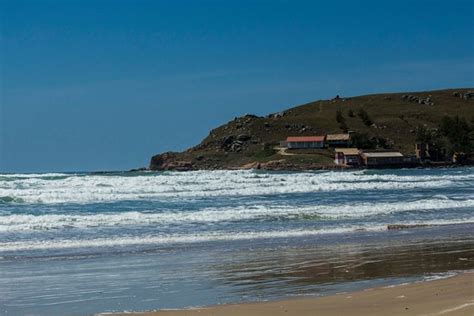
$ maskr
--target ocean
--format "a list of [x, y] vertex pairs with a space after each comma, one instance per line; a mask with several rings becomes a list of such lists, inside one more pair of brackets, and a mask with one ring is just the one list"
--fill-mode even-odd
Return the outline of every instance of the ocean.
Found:
[[[331, 294], [377, 286], [387, 286], [442, 277], [474, 268], [474, 168], [459, 168], [294, 172], [237, 171], [0, 174], [0, 315], [92, 315], [100, 312], [141, 311], [277, 299], [296, 296]], [[430, 225], [418, 228], [387, 230], [388, 225]]]

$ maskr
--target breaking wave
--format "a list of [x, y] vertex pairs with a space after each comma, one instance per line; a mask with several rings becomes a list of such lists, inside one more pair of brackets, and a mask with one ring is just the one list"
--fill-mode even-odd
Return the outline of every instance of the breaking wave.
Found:
[[130, 177], [115, 175], [91, 175], [73, 176], [66, 174], [54, 174], [56, 178], [51, 175], [46, 180], [44, 175], [30, 175], [22, 177], [15, 175], [16, 179], [12, 181], [0, 182], [0, 196], [15, 196], [25, 203], [55, 204], [60, 203], [86, 203], [160, 199], [187, 199], [223, 196], [242, 196], [271, 195], [314, 192], [333, 192], [379, 190], [407, 190], [411, 189], [452, 187], [463, 182], [474, 182], [474, 174], [454, 175], [436, 175], [416, 176], [388, 174], [367, 174], [360, 171], [344, 172], [272, 173], [262, 173], [251, 171], [197, 171], [185, 173], [174, 173], [168, 172], [156, 174], [148, 174]]
[[47, 214], [43, 215], [15, 214], [0, 216], [0, 232], [61, 229], [107, 227], [114, 227], [154, 225], [189, 224], [198, 224], [255, 220], [298, 219], [322, 220], [327, 219], [360, 218], [371, 216], [403, 212], [447, 210], [461, 208], [474, 208], [474, 200], [455, 200], [435, 199], [420, 200], [407, 202], [342, 204], [338, 205], [322, 205], [295, 207], [290, 205], [286, 206], [266, 206], [258, 205], [251, 207], [244, 206], [229, 208], [208, 208], [196, 211], [186, 211], [172, 210], [161, 212], [146, 211], [140, 212], [136, 211], [107, 213], [85, 214]]
[[[184, 234], [180, 234], [137, 236], [117, 236], [101, 238], [83, 239], [66, 239], [44, 240], [5, 242], [0, 242], [0, 252], [34, 250], [57, 249], [82, 248], [115, 247], [158, 245], [198, 243], [221, 241], [231, 241], [282, 238], [308, 237], [320, 235], [339, 234], [359, 232], [363, 231], [368, 232], [378, 232], [387, 230], [387, 224], [379, 224], [377, 225], [348, 225], [344, 227], [316, 229], [303, 229], [264, 231], [222, 232], [212, 232]], [[432, 226], [466, 224], [474, 224], [474, 217], [460, 220], [440, 220], [424, 221], [423, 224]], [[418, 225], [422, 222], [412, 221], [406, 225]]]

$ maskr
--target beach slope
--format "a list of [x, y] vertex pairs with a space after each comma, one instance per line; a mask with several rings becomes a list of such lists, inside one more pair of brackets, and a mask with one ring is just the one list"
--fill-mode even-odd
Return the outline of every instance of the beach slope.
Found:
[[138, 313], [135, 315], [160, 316], [190, 316], [194, 315], [207, 316], [224, 315], [231, 316], [258, 315], [262, 316], [293, 315], [330, 315], [430, 315], [474, 315], [474, 273], [470, 272], [444, 279], [397, 286], [376, 288], [363, 291], [316, 298], [298, 298], [271, 302], [234, 304], [195, 309], [161, 311], [145, 313]]

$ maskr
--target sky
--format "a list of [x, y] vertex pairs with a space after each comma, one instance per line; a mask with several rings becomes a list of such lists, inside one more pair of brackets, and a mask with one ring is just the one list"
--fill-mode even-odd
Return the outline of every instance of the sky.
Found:
[[474, 86], [474, 1], [280, 1], [276, 0], [168, 1], [42, 1], [0, 0], [0, 172], [44, 172], [122, 170], [148, 165], [151, 155], [166, 151], [180, 151], [198, 143], [214, 128], [238, 116], [248, 113], [263, 115], [315, 100], [329, 98], [337, 95], [348, 96], [372, 93], [413, 91]]

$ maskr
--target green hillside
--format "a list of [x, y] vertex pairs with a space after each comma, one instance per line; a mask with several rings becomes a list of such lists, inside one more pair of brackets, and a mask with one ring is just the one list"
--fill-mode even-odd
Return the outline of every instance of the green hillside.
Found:
[[299, 136], [320, 135], [349, 131], [361, 144], [370, 143], [359, 147], [370, 146], [374, 148], [396, 149], [405, 154], [414, 154], [414, 146], [419, 130], [422, 126], [429, 131], [439, 127], [444, 117], [461, 117], [474, 127], [474, 97], [469, 93], [473, 88], [443, 90], [420, 92], [378, 94], [353, 97], [337, 97], [331, 100], [322, 100], [309, 103], [263, 117], [247, 115], [235, 119], [210, 131], [209, 135], [200, 144], [181, 153], [169, 153], [153, 156], [149, 169], [206, 169], [237, 168], [256, 162], [270, 162], [285, 167], [312, 166], [317, 167], [331, 166], [333, 159], [333, 150], [329, 149], [300, 152], [296, 155], [289, 156], [275, 150], [279, 142], [289, 136]]

